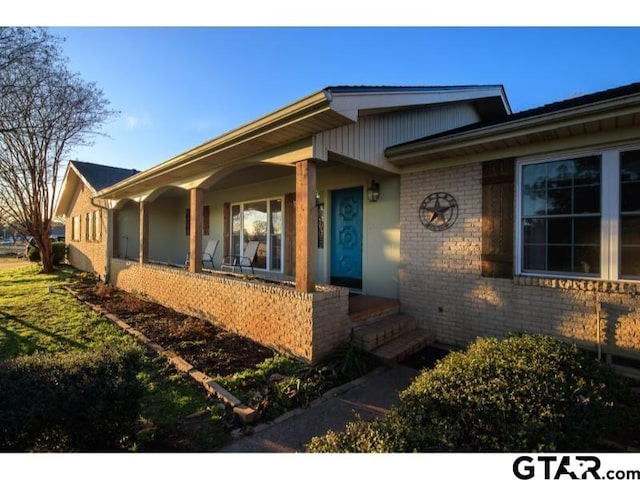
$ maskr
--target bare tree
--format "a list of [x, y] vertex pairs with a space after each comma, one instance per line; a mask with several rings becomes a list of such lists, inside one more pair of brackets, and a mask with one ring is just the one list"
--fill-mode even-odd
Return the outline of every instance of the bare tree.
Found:
[[60, 48], [61, 40], [42, 29], [4, 28], [0, 29], [0, 132], [0, 214], [18, 224], [25, 234], [33, 236], [41, 254], [42, 272], [51, 272], [53, 268], [52, 248], [49, 233], [54, 211], [54, 202], [59, 184], [59, 171], [74, 147], [88, 144], [95, 133], [94, 129], [104, 123], [114, 112], [108, 109], [108, 102], [95, 84], [83, 81], [78, 74], [69, 71]]

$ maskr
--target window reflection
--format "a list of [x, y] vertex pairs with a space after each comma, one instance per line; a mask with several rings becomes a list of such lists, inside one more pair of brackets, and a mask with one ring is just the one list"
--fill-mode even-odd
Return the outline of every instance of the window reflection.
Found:
[[270, 270], [281, 271], [282, 267], [283, 216], [282, 199], [270, 199], [232, 205], [231, 212], [231, 255], [242, 255], [247, 244], [251, 241], [259, 241], [259, 246], [253, 263], [255, 268]]
[[601, 160], [599, 156], [531, 164], [522, 166], [522, 195], [523, 271], [552, 271], [596, 275], [600, 270], [600, 192]]
[[620, 240], [621, 247], [620, 258], [620, 266], [621, 276], [636, 279], [640, 277], [640, 150], [622, 152], [620, 159]]

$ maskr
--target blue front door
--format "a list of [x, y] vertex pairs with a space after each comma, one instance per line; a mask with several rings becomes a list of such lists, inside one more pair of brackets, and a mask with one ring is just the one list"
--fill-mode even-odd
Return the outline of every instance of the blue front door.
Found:
[[352, 188], [332, 191], [331, 212], [331, 284], [357, 289], [362, 289], [362, 243], [363, 221], [363, 187]]

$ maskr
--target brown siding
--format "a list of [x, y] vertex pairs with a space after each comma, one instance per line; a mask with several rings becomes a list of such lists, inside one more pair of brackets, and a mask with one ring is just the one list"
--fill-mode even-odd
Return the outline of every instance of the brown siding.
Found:
[[230, 254], [230, 203], [224, 203], [223, 208], [223, 256], [229, 256]]
[[284, 250], [285, 250], [284, 270], [285, 275], [295, 275], [295, 259], [296, 227], [296, 218], [295, 205], [296, 193], [288, 193], [285, 196], [285, 242]]
[[203, 206], [203, 235], [209, 235], [210, 233], [210, 208], [208, 205], [204, 205], [206, 206]]
[[482, 270], [482, 277], [509, 278], [513, 276], [513, 259], [514, 251], [513, 247], [514, 209], [514, 159], [502, 159], [484, 163], [482, 170], [482, 248], [481, 252]]

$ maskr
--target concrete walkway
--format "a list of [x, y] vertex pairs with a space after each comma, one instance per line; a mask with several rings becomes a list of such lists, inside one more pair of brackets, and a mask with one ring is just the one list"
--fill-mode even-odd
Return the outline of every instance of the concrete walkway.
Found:
[[364, 420], [371, 420], [385, 414], [392, 405], [399, 401], [398, 393], [406, 388], [418, 373], [415, 369], [400, 365], [389, 367], [382, 367], [357, 380], [328, 392], [308, 408], [295, 410], [280, 417], [271, 423], [258, 425], [253, 434], [240, 439], [224, 447], [220, 452], [278, 452], [282, 453], [303, 452], [312, 437], [323, 435], [329, 430], [342, 431], [347, 423], [360, 417]]

